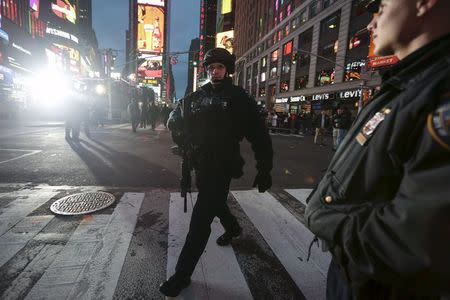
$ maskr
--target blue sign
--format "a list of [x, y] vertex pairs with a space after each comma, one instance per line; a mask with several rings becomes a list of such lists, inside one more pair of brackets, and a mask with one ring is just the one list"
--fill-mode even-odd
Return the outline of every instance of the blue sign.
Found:
[[0, 66], [0, 83], [7, 84], [12, 84], [13, 82], [13, 72], [12, 70], [1, 65]]
[[1, 40], [5, 40], [6, 42], [7, 45], [9, 41], [9, 35], [4, 31], [0, 29], [0, 38]]

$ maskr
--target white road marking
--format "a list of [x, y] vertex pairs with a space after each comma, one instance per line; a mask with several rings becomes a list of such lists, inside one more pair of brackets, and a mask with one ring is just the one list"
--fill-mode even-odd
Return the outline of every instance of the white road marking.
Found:
[[21, 152], [28, 152], [30, 153], [23, 154], [17, 157], [12, 158], [4, 161], [0, 161], [0, 164], [2, 164], [19, 159], [42, 152], [42, 150], [33, 150], [15, 149], [0, 149], [0, 151]]
[[232, 193], [249, 218], [264, 238], [287, 271], [307, 299], [325, 299], [326, 274], [331, 257], [319, 249], [313, 247], [310, 260], [306, 261], [308, 251], [308, 247], [313, 238], [313, 234], [286, 209], [269, 193], [259, 193], [255, 190], [249, 191], [236, 191]]
[[[193, 274], [191, 285], [180, 293], [179, 299], [216, 299], [220, 300], [237, 299], [253, 299], [251, 293], [238, 263], [232, 247], [219, 247], [215, 241], [217, 237], [224, 233], [224, 229], [216, 217], [211, 226], [211, 235], [205, 250]], [[176, 263], [187, 234], [193, 206], [198, 193], [192, 193], [193, 203], [190, 203], [190, 199], [188, 194], [188, 213], [183, 213], [183, 200], [179, 193], [171, 193], [170, 199], [169, 222], [168, 251], [167, 274], [170, 277], [174, 272]]]
[[112, 215], [92, 215], [92, 218], [86, 218], [77, 228], [63, 249], [53, 263], [46, 271], [27, 296], [26, 299], [112, 299], [136, 224], [140, 208], [144, 197], [144, 193], [125, 193], [117, 205]]

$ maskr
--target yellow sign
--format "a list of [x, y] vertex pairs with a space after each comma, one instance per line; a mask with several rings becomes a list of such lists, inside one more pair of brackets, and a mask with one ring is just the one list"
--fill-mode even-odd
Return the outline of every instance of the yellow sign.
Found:
[[137, 22], [137, 47], [140, 52], [148, 52], [159, 53], [163, 52], [164, 42], [164, 7], [159, 7], [147, 5], [138, 5]]

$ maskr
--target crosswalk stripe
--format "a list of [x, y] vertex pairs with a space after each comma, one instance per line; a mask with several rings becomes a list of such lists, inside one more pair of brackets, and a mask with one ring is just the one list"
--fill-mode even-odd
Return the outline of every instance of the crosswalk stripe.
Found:
[[285, 191], [302, 203], [307, 206], [306, 201], [306, 200], [309, 195], [312, 191], [312, 189], [285, 189]]
[[236, 191], [232, 192], [234, 197], [269, 245], [307, 299], [325, 299], [326, 270], [330, 260], [329, 256], [319, 251], [313, 251], [310, 262], [306, 261], [308, 250], [309, 242], [313, 240], [313, 235], [269, 193], [259, 193], [255, 190], [249, 191]]
[[94, 215], [90, 218], [84, 219], [75, 231], [65, 247], [28, 294], [26, 299], [40, 299], [45, 295], [44, 299], [112, 299], [135, 226], [144, 195], [143, 193], [125, 193], [118, 203], [112, 215]]
[[[224, 232], [218, 218], [215, 218], [211, 226], [211, 235], [205, 250], [192, 276], [192, 284], [181, 293], [181, 299], [252, 299], [251, 293], [247, 285], [235, 255], [231, 247], [218, 247], [215, 242], [216, 238]], [[189, 202], [188, 213], [183, 213], [183, 200], [178, 193], [171, 193], [170, 198], [169, 223], [168, 252], [167, 274], [169, 276], [173, 274], [178, 257], [185, 240], [186, 235], [188, 231], [193, 206], [198, 193], [192, 193], [192, 203]]]
[[[9, 196], [12, 196], [16, 198], [16, 200], [10, 203], [5, 207], [0, 208], [0, 237], [12, 228], [24, 218], [33, 211], [39, 207], [50, 199], [57, 194], [57, 192], [43, 191], [33, 192], [30, 196], [30, 191], [25, 190], [23, 191], [9, 193]], [[0, 193], [0, 202], [3, 195]]]
[[[3, 290], [1, 297], [11, 296], [18, 292], [27, 299], [43, 298], [48, 299], [113, 299], [121, 271], [122, 271], [145, 193], [126, 192], [110, 213], [87, 215], [73, 224], [75, 231], [67, 233], [67, 238], [63, 243], [46, 246], [21, 273], [29, 273], [33, 265], [38, 265], [37, 278], [24, 289], [24, 283], [29, 279], [26, 274], [20, 274], [15, 278], [10, 279], [11, 286]], [[290, 277], [307, 299], [325, 299], [326, 274], [330, 260], [330, 255], [313, 246], [310, 259], [306, 261], [309, 246], [314, 236], [294, 215], [298, 210], [287, 210], [279, 194], [259, 193], [255, 190], [230, 192], [240, 207], [240, 215], [246, 219], [245, 231], [249, 225], [267, 245], [264, 251], [277, 258], [286, 271], [286, 278]], [[16, 259], [27, 252], [28, 243], [37, 239], [37, 234], [64, 221], [59, 219], [39, 208], [63, 189], [74, 189], [69, 187], [46, 187], [29, 189], [22, 186], [20, 191], [0, 193], [0, 267], [9, 267], [12, 258]], [[225, 231], [216, 217], [211, 227], [211, 235], [205, 251], [192, 277], [192, 284], [182, 292], [180, 299], [252, 299], [254, 277], [247, 274], [254, 271], [239, 260], [239, 251], [231, 247], [218, 247], [214, 241]], [[189, 205], [188, 213], [183, 213], [183, 200], [178, 193], [163, 192], [168, 197], [170, 193], [167, 259], [167, 277], [173, 274], [176, 263], [187, 233], [193, 207], [197, 193], [192, 193], [192, 202], [188, 200]], [[303, 204], [312, 189], [285, 189], [284, 191]], [[100, 187], [83, 187], [82, 189], [96, 190]], [[247, 238], [241, 238], [245, 244]], [[106, 186], [101, 190], [109, 190]], [[34, 212], [37, 208], [39, 215]]]
[[2, 266], [9, 260], [18, 252], [37, 234], [53, 219], [53, 216], [33, 216], [31, 217], [25, 217], [19, 222], [10, 230], [4, 234], [0, 238], [0, 267]]

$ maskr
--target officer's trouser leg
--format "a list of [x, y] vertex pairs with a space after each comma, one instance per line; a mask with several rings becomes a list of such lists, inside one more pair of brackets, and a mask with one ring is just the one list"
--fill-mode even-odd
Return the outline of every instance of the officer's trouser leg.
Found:
[[346, 279], [342, 270], [340, 270], [338, 264], [332, 259], [329, 267], [327, 276], [326, 299], [329, 300], [352, 300], [352, 291], [350, 285]]
[[224, 205], [228, 195], [229, 184], [230, 180], [220, 180], [215, 182], [210, 178], [207, 182], [203, 182], [199, 187], [199, 192], [196, 203], [193, 210], [188, 234], [184, 245], [181, 252], [175, 269], [178, 276], [187, 277], [191, 276], [205, 248], [211, 232], [211, 224], [215, 216], [223, 215], [225, 222], [229, 222], [230, 212], [224, 209]]

